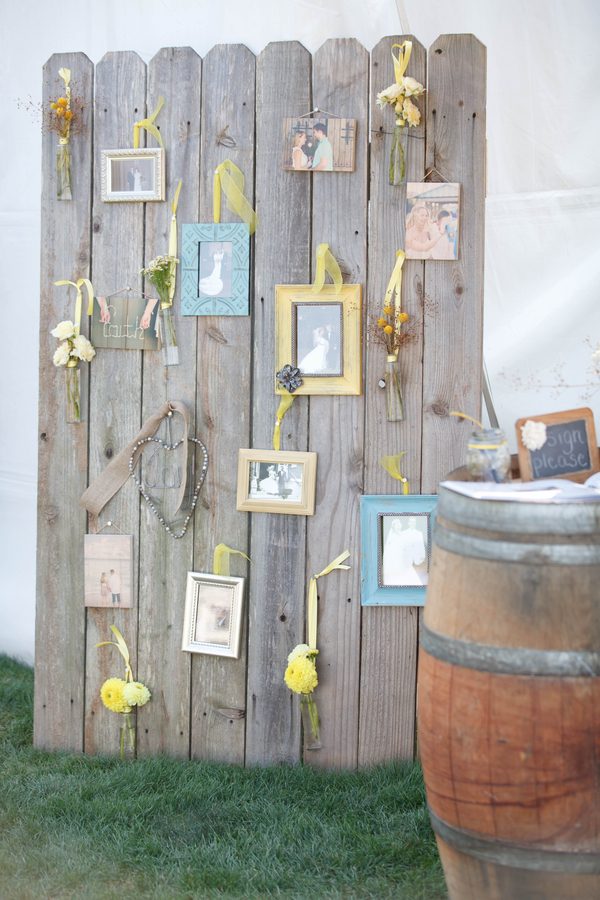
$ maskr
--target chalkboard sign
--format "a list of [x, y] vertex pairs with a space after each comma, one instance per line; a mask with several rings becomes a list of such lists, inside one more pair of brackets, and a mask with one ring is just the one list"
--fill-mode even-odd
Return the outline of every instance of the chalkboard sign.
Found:
[[[519, 463], [522, 481], [528, 481], [558, 477], [580, 482], [584, 481], [591, 475], [600, 470], [600, 457], [598, 449], [592, 411], [588, 407], [552, 414], [522, 418], [516, 423]], [[521, 428], [527, 421], [542, 422], [546, 425], [546, 441], [540, 449], [528, 450], [523, 444]]]

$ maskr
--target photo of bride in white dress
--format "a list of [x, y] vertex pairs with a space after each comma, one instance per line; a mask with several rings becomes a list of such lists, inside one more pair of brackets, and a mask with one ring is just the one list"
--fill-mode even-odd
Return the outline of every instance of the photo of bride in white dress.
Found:
[[298, 367], [302, 374], [323, 373], [327, 368], [327, 355], [329, 351], [329, 343], [325, 336], [325, 328], [321, 326], [313, 331], [313, 338], [314, 348], [299, 361]]
[[293, 352], [294, 364], [304, 376], [342, 376], [342, 305], [336, 302], [324, 303], [307, 303], [294, 303], [293, 324]]
[[248, 499], [275, 499], [291, 502], [300, 502], [302, 497], [302, 486], [303, 466], [299, 464], [284, 464], [260, 462], [251, 462], [249, 471], [250, 479]]
[[201, 242], [199, 249], [199, 296], [218, 296], [231, 297], [231, 269], [232, 247], [231, 242]]
[[428, 516], [383, 516], [382, 585], [402, 587], [409, 586], [424, 587], [428, 582], [427, 559], [428, 535]]

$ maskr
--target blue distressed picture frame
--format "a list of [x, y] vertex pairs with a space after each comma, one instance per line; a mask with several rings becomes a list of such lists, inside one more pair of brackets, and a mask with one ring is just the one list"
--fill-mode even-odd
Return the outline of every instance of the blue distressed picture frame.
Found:
[[[432, 543], [433, 526], [437, 507], [437, 495], [369, 495], [361, 497], [361, 606], [425, 606], [426, 585], [422, 577], [428, 572]], [[390, 585], [389, 578], [397, 575], [399, 581], [411, 582], [406, 584]], [[386, 567], [385, 561], [384, 530], [388, 532], [386, 544], [389, 562]], [[426, 570], [419, 559], [423, 552], [427, 563]], [[415, 582], [419, 580], [423, 582], [420, 587]], [[410, 519], [415, 519], [415, 525], [410, 524]]]
[[198, 316], [205, 315], [249, 316], [249, 255], [250, 239], [248, 227], [243, 223], [182, 224], [181, 273], [181, 314]]

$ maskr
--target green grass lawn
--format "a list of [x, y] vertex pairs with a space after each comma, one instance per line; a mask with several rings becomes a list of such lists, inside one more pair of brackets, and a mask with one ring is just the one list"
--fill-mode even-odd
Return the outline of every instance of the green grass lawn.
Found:
[[87, 757], [37, 751], [32, 748], [33, 670], [0, 654], [0, 900], [191, 900], [197, 898], [280, 898], [300, 900], [323, 898], [401, 898], [405, 900], [440, 900], [446, 896], [440, 863], [427, 814], [422, 774], [419, 767], [400, 763], [357, 773], [324, 773], [300, 766], [245, 769], [213, 763], [179, 762], [162, 757], [123, 763], [117, 758]]

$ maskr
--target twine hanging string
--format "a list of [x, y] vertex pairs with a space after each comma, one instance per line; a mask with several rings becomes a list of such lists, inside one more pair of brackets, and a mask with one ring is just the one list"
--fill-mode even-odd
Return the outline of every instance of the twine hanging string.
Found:
[[226, 197], [226, 205], [228, 209], [236, 213], [248, 226], [250, 235], [254, 233], [258, 223], [258, 218], [244, 194], [245, 179], [240, 169], [228, 159], [217, 167], [214, 174], [213, 195], [213, 216], [215, 225], [220, 222], [221, 202], [221, 189]]
[[346, 550], [334, 560], [320, 573], [312, 576], [309, 587], [307, 620], [308, 618], [308, 645], [311, 651], [315, 651], [317, 647], [317, 579], [329, 573], [335, 569], [350, 569], [350, 566], [340, 564], [350, 556], [350, 551]]
[[139, 146], [140, 135], [139, 134], [140, 128], [144, 128], [154, 136], [162, 148], [164, 145], [160, 133], [155, 125], [153, 124], [164, 103], [164, 97], [160, 94], [157, 106], [151, 116], [134, 123], [134, 148], [138, 150]]

